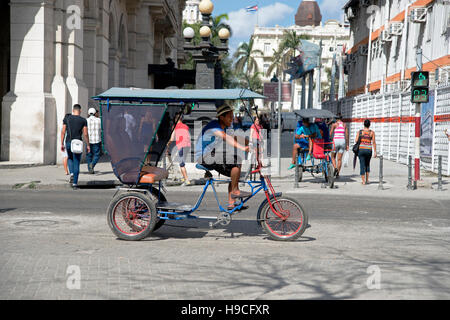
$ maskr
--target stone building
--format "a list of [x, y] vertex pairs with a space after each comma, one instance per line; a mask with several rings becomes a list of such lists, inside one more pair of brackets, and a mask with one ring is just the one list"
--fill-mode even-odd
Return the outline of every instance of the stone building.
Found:
[[149, 64], [165, 64], [168, 57], [177, 65], [183, 60], [182, 15], [186, 0], [12, 0], [0, 2], [1, 29], [0, 64], [1, 133], [1, 160], [50, 164], [60, 162], [60, 132], [64, 115], [70, 112], [74, 103], [82, 105], [82, 115], [86, 116], [88, 107], [96, 105], [90, 98], [114, 86], [154, 88], [154, 76], [149, 75]]
[[[318, 45], [322, 42], [321, 70], [321, 83], [330, 83], [329, 74], [332, 66], [332, 62], [334, 53], [338, 54], [342, 51], [343, 47], [348, 45], [349, 35], [349, 30], [346, 25], [336, 20], [329, 20], [324, 23], [321, 22], [322, 17], [319, 6], [316, 1], [308, 0], [303, 0], [300, 4], [295, 19], [295, 25], [288, 27], [274, 26], [276, 27], [256, 27], [253, 34], [254, 42], [254, 49], [258, 49], [262, 51], [264, 55], [258, 55], [254, 57], [257, 63], [259, 72], [263, 73], [261, 77], [263, 82], [269, 82], [273, 75], [266, 73], [272, 63], [274, 50], [278, 50], [279, 45], [283, 37], [285, 31], [295, 30], [298, 35], [307, 35], [310, 41]], [[300, 109], [302, 94], [301, 81], [297, 80], [295, 85], [294, 102], [294, 109]], [[283, 103], [283, 109], [287, 111], [290, 107], [290, 103]], [[314, 101], [318, 102], [317, 92], [314, 92]], [[319, 70], [315, 70], [315, 78]], [[289, 79], [288, 75], [285, 80]], [[313, 104], [317, 107], [317, 103]]]
[[349, 0], [344, 8], [346, 16], [350, 23], [350, 41], [345, 64], [349, 74], [347, 95], [351, 96], [368, 93], [380, 93], [407, 90], [410, 84], [410, 78], [411, 72], [416, 71], [416, 55], [418, 48], [422, 49], [423, 57], [423, 70], [429, 71], [432, 83], [447, 81], [450, 70], [450, 2], [446, 0], [383, 0], [379, 1], [367, 0]]

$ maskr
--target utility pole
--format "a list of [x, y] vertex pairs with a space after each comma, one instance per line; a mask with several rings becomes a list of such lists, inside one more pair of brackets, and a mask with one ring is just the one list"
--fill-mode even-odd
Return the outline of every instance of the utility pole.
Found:
[[281, 177], [281, 136], [282, 132], [281, 123], [281, 112], [282, 108], [281, 101], [282, 81], [282, 77], [281, 76], [279, 80], [278, 78], [278, 141], [277, 145], [278, 169], [278, 176]]
[[317, 67], [318, 74], [316, 80], [317, 99], [318, 104], [318, 108], [321, 109], [321, 101], [322, 103], [321, 94], [321, 90], [322, 92], [321, 85], [321, 75], [322, 61], [321, 56], [322, 58], [322, 53], [323, 47], [322, 40], [320, 40], [320, 47], [318, 59], [318, 69]]
[[333, 53], [332, 65], [331, 76], [330, 92], [330, 96], [329, 100], [334, 102], [335, 98], [335, 87], [336, 69], [336, 52]]
[[340, 99], [344, 98], [345, 93], [344, 82], [344, 78], [343, 61], [343, 57], [342, 52], [339, 56], [339, 84], [338, 99]]
[[[414, 185], [414, 189], [417, 189], [417, 181], [420, 180], [420, 148], [421, 114], [421, 103], [415, 103], [415, 162], [414, 166], [415, 170]], [[422, 49], [418, 48], [416, 53], [416, 57], [417, 71], [422, 71]]]

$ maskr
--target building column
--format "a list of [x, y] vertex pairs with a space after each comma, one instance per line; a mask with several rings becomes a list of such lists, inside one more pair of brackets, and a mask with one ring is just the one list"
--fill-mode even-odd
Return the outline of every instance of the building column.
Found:
[[97, 2], [95, 0], [91, 2], [89, 7], [85, 9], [83, 31], [83, 79], [86, 85], [88, 92], [88, 99], [90, 100], [91, 97], [96, 95], [97, 64], [97, 30], [101, 27], [98, 18], [99, 18]]
[[135, 78], [136, 74], [137, 43], [137, 15], [140, 8], [140, 1], [128, 1], [127, 4], [127, 20], [128, 42], [128, 59], [126, 68], [126, 77], [125, 82], [127, 87], [136, 86], [136, 82]]
[[2, 120], [1, 159], [11, 161], [41, 163], [50, 164], [56, 162], [56, 138], [57, 134], [56, 121], [56, 106], [55, 99], [51, 93], [51, 86], [54, 75], [55, 63], [54, 55], [55, 31], [53, 18], [54, 14], [53, 0], [30, 0], [26, 2], [11, 0], [10, 4], [11, 14], [11, 72], [10, 76], [11, 90], [3, 97], [2, 108]]
[[65, 37], [66, 45], [66, 57], [67, 73], [66, 84], [69, 92], [67, 109], [72, 110], [73, 104], [80, 104], [82, 108], [81, 116], [87, 117], [88, 101], [88, 90], [83, 80], [84, 62], [84, 4], [83, 6], [84, 1], [80, 0], [75, 1], [73, 1], [81, 10], [81, 24], [80, 28], [76, 28], [66, 29]]
[[96, 89], [94, 95], [97, 95], [107, 90], [108, 88], [108, 79], [109, 45], [108, 37], [109, 29], [109, 15], [106, 9], [109, 5], [109, 0], [98, 0], [97, 4], [98, 6], [98, 22], [99, 26], [97, 30], [96, 37], [96, 84], [95, 82]]
[[61, 153], [57, 152], [61, 147], [61, 140], [59, 134], [61, 131], [63, 118], [66, 113], [70, 112], [67, 107], [68, 91], [65, 80], [66, 75], [64, 67], [65, 55], [64, 47], [65, 47], [64, 41], [65, 23], [65, 10], [62, 3], [58, 2], [54, 9], [55, 40], [55, 55], [54, 59], [55, 69], [55, 74], [51, 86], [51, 92], [55, 99], [56, 109], [56, 135], [57, 133], [56, 142], [56, 163], [61, 163], [62, 161]]
[[154, 83], [152, 77], [149, 78], [148, 71], [148, 65], [154, 63], [153, 57], [154, 53], [154, 21], [152, 16], [150, 13], [150, 9], [149, 5], [143, 4], [137, 13], [136, 18], [136, 56], [135, 63], [136, 67], [135, 72], [135, 83], [136, 87], [145, 88], [154, 88]]

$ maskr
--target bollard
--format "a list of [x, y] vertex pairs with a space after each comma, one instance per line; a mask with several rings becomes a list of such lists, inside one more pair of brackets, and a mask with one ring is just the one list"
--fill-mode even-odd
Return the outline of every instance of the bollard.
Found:
[[299, 156], [298, 151], [295, 158], [295, 164], [296, 164], [295, 168], [294, 181], [294, 188], [299, 188], [299, 181], [298, 183], [299, 177], [299, 171], [298, 158]]
[[380, 161], [379, 170], [379, 184], [378, 188], [379, 190], [383, 190], [384, 189], [383, 186], [383, 157], [381, 154], [379, 157]]
[[442, 188], [442, 155], [439, 155], [438, 158], [438, 186], [437, 190], [440, 191], [444, 190]]
[[412, 190], [413, 189], [412, 182], [412, 156], [409, 156], [408, 159], [408, 183], [407, 188], [408, 190]]

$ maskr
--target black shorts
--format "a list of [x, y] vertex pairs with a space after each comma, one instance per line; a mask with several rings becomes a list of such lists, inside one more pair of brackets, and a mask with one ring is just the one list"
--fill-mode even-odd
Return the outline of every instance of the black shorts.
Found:
[[233, 155], [233, 157], [227, 161], [223, 160], [222, 163], [205, 163], [207, 162], [202, 159], [201, 164], [203, 166], [209, 170], [214, 170], [220, 174], [225, 176], [230, 177], [232, 169], [236, 167], [240, 168], [242, 163], [242, 162], [241, 158], [237, 155]]

